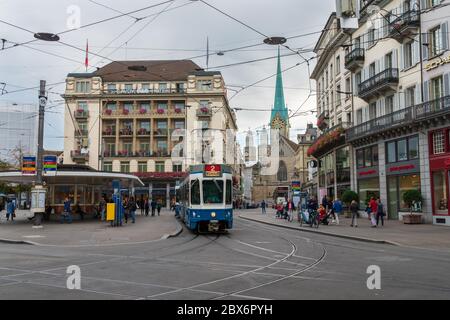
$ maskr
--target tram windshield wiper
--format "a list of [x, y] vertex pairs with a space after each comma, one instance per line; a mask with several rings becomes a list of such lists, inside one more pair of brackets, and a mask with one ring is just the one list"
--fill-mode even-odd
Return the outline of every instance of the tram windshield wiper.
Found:
[[214, 182], [216, 186], [220, 193], [224, 192], [222, 190], [222, 189], [216, 179], [213, 179]]

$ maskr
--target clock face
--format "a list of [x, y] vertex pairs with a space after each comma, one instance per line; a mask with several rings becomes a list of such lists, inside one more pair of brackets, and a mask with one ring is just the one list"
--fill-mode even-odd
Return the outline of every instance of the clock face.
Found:
[[285, 127], [285, 124], [283, 120], [277, 117], [278, 118], [275, 118], [272, 122], [272, 127], [275, 129], [281, 129]]

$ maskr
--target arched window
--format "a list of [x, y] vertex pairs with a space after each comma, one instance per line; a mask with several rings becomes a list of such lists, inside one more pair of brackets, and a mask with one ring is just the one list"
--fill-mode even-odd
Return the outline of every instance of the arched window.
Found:
[[279, 167], [277, 175], [277, 180], [280, 181], [287, 181], [287, 168], [283, 160], [279, 162]]

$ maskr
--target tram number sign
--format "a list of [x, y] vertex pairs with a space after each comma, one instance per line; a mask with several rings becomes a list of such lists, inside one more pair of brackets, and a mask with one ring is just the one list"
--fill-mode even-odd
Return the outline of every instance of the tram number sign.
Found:
[[222, 172], [221, 167], [221, 165], [205, 165], [204, 176], [207, 177], [221, 177]]

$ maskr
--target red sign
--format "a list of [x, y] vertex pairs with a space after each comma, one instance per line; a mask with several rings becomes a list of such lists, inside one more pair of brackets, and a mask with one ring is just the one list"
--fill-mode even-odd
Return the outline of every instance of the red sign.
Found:
[[359, 176], [363, 176], [375, 174], [378, 172], [375, 170], [368, 170], [370, 171], [359, 172]]
[[408, 165], [393, 167], [392, 167], [388, 170], [391, 172], [401, 171], [414, 169], [415, 167], [415, 165], [411, 164], [412, 165]]
[[220, 177], [221, 175], [221, 165], [205, 165], [205, 176], [208, 177]]

